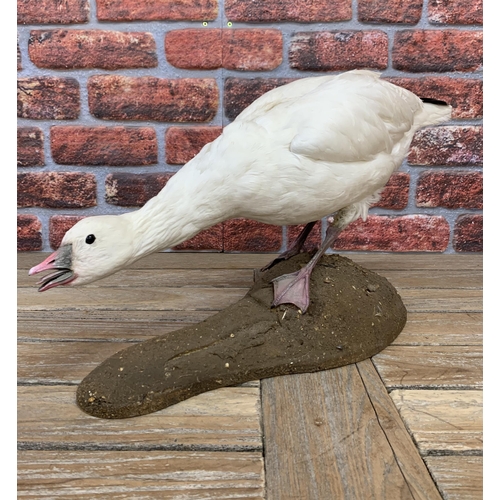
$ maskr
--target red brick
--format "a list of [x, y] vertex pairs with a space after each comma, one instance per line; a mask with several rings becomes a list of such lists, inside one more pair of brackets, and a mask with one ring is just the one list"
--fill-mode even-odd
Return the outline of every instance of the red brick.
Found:
[[386, 23], [393, 23], [416, 24], [420, 20], [422, 13], [423, 0], [358, 0], [358, 20], [362, 22], [379, 24]]
[[252, 252], [272, 252], [279, 251], [282, 245], [282, 230], [281, 226], [274, 226], [246, 219], [232, 219], [224, 222], [224, 251], [229, 252], [233, 251]]
[[125, 127], [119, 126], [113, 127], [53, 126], [51, 130], [51, 147], [53, 159], [56, 163], [68, 165], [105, 165], [114, 166], [149, 165], [157, 163], [157, 143], [155, 129], [148, 127]]
[[153, 77], [128, 77], [117, 75], [96, 75], [89, 78], [88, 83], [89, 105], [91, 113], [98, 118], [114, 120], [148, 120], [174, 122], [203, 122], [211, 120], [217, 112], [219, 91], [215, 79], [196, 79], [192, 78], [180, 79], [165, 79]]
[[80, 110], [80, 92], [79, 85], [76, 79], [72, 78], [48, 77], [33, 77], [31, 78], [22, 78], [18, 80], [17, 101], [17, 109], [18, 117], [32, 119], [48, 120], [53, 119], [74, 119], [78, 118]]
[[404, 30], [395, 33], [392, 57], [394, 69], [412, 72], [423, 72], [427, 71], [436, 72], [459, 71], [466, 72], [478, 70], [482, 65], [482, 32], [478, 31], [446, 30]]
[[41, 129], [34, 127], [19, 127], [17, 130], [17, 166], [20, 167], [41, 166], [45, 165], [44, 150], [44, 137]]
[[260, 78], [245, 79], [233, 78], [226, 78], [224, 86], [224, 109], [226, 117], [233, 120], [249, 105], [259, 97], [265, 93], [273, 89], [291, 82], [295, 80], [290, 78], [272, 78], [268, 79]]
[[156, 43], [151, 33], [135, 32], [124, 32], [100, 30], [32, 30], [28, 45], [30, 58], [36, 66], [44, 68], [63, 69], [98, 68], [111, 70], [125, 68], [145, 68], [157, 66]]
[[400, 252], [425, 251], [441, 252], [447, 249], [450, 235], [450, 228], [445, 218], [440, 216], [414, 215], [408, 215], [395, 217], [370, 215], [365, 222], [360, 219], [350, 224], [339, 236], [333, 247], [337, 250], [382, 251]]
[[36, 173], [28, 173], [18, 174], [18, 207], [25, 207], [64, 208], [82, 208], [95, 206], [97, 204], [96, 193], [96, 181], [94, 175], [80, 172], [38, 172]]
[[482, 165], [483, 161], [483, 130], [481, 126], [444, 126], [427, 128], [419, 131], [415, 134], [408, 156], [408, 163], [416, 165], [442, 165], [471, 166]]
[[416, 206], [421, 207], [442, 207], [454, 209], [459, 208], [464, 208], [479, 209], [483, 208], [483, 175], [479, 172], [462, 172], [462, 173], [442, 171], [429, 171], [421, 174], [418, 179], [416, 193]]
[[197, 155], [204, 145], [213, 141], [222, 133], [222, 127], [214, 126], [206, 127], [169, 127], [166, 132], [165, 136], [166, 146], [166, 161], [170, 164], [185, 164]]
[[55, 250], [55, 249], [59, 248], [61, 242], [65, 234], [71, 227], [84, 218], [84, 216], [64, 215], [56, 215], [49, 218], [49, 240], [51, 248]]
[[193, 21], [208, 21], [216, 19], [218, 12], [218, 4], [217, 0], [198, 0], [194, 1], [164, 0], [151, 0], [138, 2], [137, 0], [97, 0], [97, 18], [101, 21], [136, 21], [141, 20], [148, 21], [163, 20], [178, 21], [182, 20]]
[[17, 251], [38, 251], [42, 249], [42, 235], [41, 231], [42, 227], [40, 220], [34, 215], [21, 214], [17, 216]]
[[222, 30], [218, 29], [184, 29], [182, 30], [173, 30], [167, 33], [165, 37], [165, 51], [167, 61], [172, 65], [179, 68], [190, 69], [214, 69], [222, 67]]
[[482, 25], [483, 21], [483, 0], [429, 0], [428, 7], [428, 19], [431, 24], [451, 24], [470, 25], [475, 24]]
[[281, 64], [282, 60], [283, 43], [281, 31], [274, 29], [236, 29], [234, 30], [223, 30], [222, 61], [222, 67], [231, 70], [243, 70], [266, 71], [275, 69]]
[[175, 247], [174, 250], [195, 251], [214, 251], [223, 252], [223, 235], [224, 223], [220, 223], [199, 233], [192, 238]]
[[398, 172], [392, 175], [381, 194], [380, 200], [372, 206], [390, 209], [399, 210], [404, 208], [407, 206], [409, 197], [410, 175], [408, 173]]
[[165, 38], [165, 49], [168, 62], [176, 67], [186, 69], [214, 69], [222, 67], [226, 69], [264, 71], [274, 69], [282, 63], [282, 36], [280, 30], [270, 29], [184, 29], [170, 31]]
[[[303, 247], [303, 251], [309, 251], [318, 249], [321, 244], [322, 239], [321, 232], [321, 221], [316, 224], [311, 232], [308, 237]], [[296, 226], [287, 226], [287, 249], [291, 246], [299, 235], [301, 231], [305, 225], [300, 225]]]
[[84, 23], [89, 21], [89, 4], [88, 0], [17, 0], [17, 20], [18, 24], [61, 24]]
[[153, 173], [143, 174], [121, 173], [114, 173], [107, 176], [105, 182], [105, 196], [106, 202], [115, 205], [130, 207], [142, 206], [150, 199], [158, 194], [173, 174], [169, 173]]
[[386, 32], [374, 30], [372, 31], [345, 31], [299, 32], [294, 34], [291, 41], [289, 56], [290, 66], [295, 69], [317, 71], [340, 71], [361, 68], [386, 69], [388, 62], [388, 38]]
[[411, 91], [420, 97], [432, 98], [445, 101], [453, 107], [452, 113], [452, 117], [465, 119], [470, 118], [478, 118], [482, 117], [483, 111], [483, 82], [479, 79], [471, 79], [427, 76], [424, 78], [387, 78], [387, 80], [395, 84], [403, 87]]
[[458, 252], [483, 252], [483, 215], [478, 215], [466, 214], [458, 217], [455, 223], [455, 226], [453, 240], [453, 248]]
[[343, 21], [350, 20], [352, 16], [351, 0], [316, 0], [313, 2], [306, 0], [268, 0], [264, 2], [259, 2], [252, 0], [225, 0], [225, 13], [228, 19], [232, 21], [253, 23], [260, 22], [290, 21], [293, 22], [320, 22]]

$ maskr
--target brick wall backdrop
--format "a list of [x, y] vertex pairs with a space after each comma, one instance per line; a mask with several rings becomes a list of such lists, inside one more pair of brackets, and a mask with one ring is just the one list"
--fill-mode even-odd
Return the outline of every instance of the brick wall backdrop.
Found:
[[[379, 70], [384, 77], [420, 95], [442, 99], [454, 106], [452, 122], [422, 131], [415, 138], [407, 161], [389, 183], [383, 196], [365, 223], [353, 223], [342, 235], [335, 248], [345, 250], [476, 252], [482, 249], [482, 0], [217, 0], [22, 0], [18, 0], [18, 250], [22, 251], [56, 249], [65, 231], [81, 217], [99, 214], [116, 214], [135, 209], [155, 195], [175, 172], [262, 93], [294, 79], [360, 68]], [[177, 248], [183, 250], [242, 251], [280, 251], [297, 232], [297, 228], [283, 228], [242, 220], [231, 220], [205, 231]], [[322, 237], [319, 230], [315, 233], [316, 243]]]

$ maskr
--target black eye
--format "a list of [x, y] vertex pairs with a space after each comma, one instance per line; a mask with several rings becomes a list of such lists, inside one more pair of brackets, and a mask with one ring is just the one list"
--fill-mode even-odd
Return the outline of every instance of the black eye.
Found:
[[92, 244], [96, 239], [96, 237], [92, 234], [91, 234], [87, 236], [85, 242], [88, 244]]

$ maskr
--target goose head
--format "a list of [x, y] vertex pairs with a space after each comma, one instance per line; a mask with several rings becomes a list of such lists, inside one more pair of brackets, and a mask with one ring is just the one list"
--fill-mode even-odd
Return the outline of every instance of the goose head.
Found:
[[57, 286], [68, 285], [74, 286], [86, 284], [110, 275], [134, 261], [134, 240], [130, 225], [130, 221], [122, 216], [96, 216], [83, 219], [67, 231], [58, 250], [53, 253], [40, 264], [30, 269], [29, 276], [48, 270], [55, 271], [41, 278], [39, 282], [39, 291], [44, 291]]

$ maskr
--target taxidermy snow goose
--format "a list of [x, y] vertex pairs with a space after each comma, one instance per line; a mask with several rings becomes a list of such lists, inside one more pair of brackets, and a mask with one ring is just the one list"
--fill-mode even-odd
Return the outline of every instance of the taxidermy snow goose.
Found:
[[39, 280], [40, 292], [61, 285], [83, 285], [112, 274], [144, 256], [179, 244], [212, 225], [228, 219], [241, 217], [276, 225], [307, 224], [292, 247], [279, 258], [287, 258], [298, 253], [307, 236], [317, 221], [333, 213], [324, 242], [310, 262], [298, 272], [274, 279], [274, 306], [291, 302], [305, 312], [309, 303], [309, 278], [314, 266], [344, 228], [359, 217], [366, 218], [369, 207], [374, 203], [391, 175], [402, 163], [417, 129], [451, 119], [451, 107], [441, 101], [421, 99], [412, 93], [379, 78], [379, 74], [363, 70], [355, 70], [338, 75], [304, 78], [270, 91], [251, 104], [211, 143], [204, 146], [200, 153], [176, 173], [157, 196], [151, 199], [139, 210], [116, 216], [96, 216], [83, 219], [66, 233], [58, 250], [30, 271], [31, 275], [47, 270], [57, 270]]

